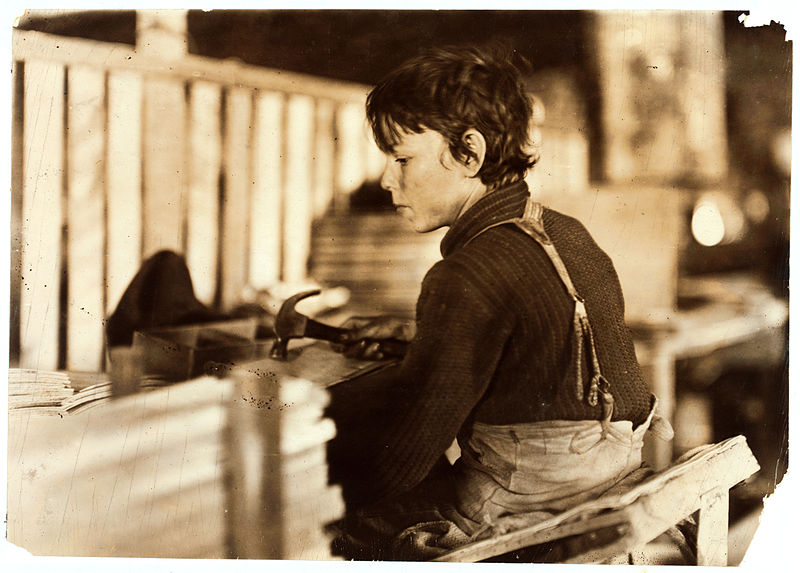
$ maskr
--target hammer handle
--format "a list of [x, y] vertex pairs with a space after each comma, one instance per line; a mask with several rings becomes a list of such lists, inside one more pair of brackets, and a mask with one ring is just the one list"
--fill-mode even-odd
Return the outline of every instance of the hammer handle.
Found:
[[379, 338], [369, 338], [359, 339], [353, 338], [353, 330], [327, 325], [308, 318], [306, 325], [304, 336], [320, 340], [325, 340], [336, 344], [347, 345], [358, 343], [364, 343], [365, 347], [369, 346], [374, 343], [378, 343], [380, 352], [387, 358], [402, 358], [405, 354], [408, 346], [408, 342], [394, 338], [383, 339]]
[[352, 335], [350, 330], [321, 323], [311, 319], [307, 319], [304, 335], [303, 336], [320, 340], [324, 340], [338, 344], [348, 344], [354, 342]]

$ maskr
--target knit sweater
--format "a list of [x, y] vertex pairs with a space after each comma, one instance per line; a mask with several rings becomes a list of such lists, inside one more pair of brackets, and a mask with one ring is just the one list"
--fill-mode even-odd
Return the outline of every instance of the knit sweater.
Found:
[[[494, 425], [557, 420], [600, 419], [601, 406], [593, 407], [575, 398], [575, 366], [572, 351], [572, 325], [574, 306], [544, 249], [512, 224], [487, 229], [491, 224], [521, 215], [529, 194], [524, 182], [486, 194], [453, 224], [441, 243], [442, 260], [435, 264], [424, 278], [417, 306], [417, 333], [398, 372], [405, 396], [392, 421], [387, 420], [386, 440], [380, 453], [367, 463], [375, 498], [386, 498], [406, 491], [421, 482], [459, 433], [469, 431], [472, 420]], [[578, 220], [545, 208], [542, 220], [578, 291], [585, 301], [603, 375], [609, 380], [615, 401], [614, 420], [631, 420], [635, 426], [646, 420], [651, 397], [637, 362], [631, 337], [624, 321], [624, 304], [620, 284], [612, 263]]]

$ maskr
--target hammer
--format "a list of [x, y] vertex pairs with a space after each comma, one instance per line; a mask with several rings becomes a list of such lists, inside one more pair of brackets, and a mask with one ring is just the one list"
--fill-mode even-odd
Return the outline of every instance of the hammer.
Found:
[[353, 330], [330, 326], [316, 321], [296, 311], [295, 306], [300, 300], [319, 294], [321, 290], [317, 289], [298, 293], [287, 299], [282, 305], [275, 319], [274, 330], [276, 339], [270, 352], [270, 356], [275, 359], [285, 360], [288, 354], [287, 347], [289, 339], [305, 337], [329, 341], [336, 344], [345, 345], [360, 343], [366, 347], [377, 342], [380, 352], [386, 357], [400, 358], [404, 356], [408, 343], [402, 340], [392, 338], [386, 339], [356, 338]]

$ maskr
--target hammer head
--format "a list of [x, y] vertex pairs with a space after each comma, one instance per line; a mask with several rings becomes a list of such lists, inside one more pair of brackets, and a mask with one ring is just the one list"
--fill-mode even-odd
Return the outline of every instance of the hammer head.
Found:
[[300, 300], [320, 294], [320, 290], [316, 289], [298, 293], [288, 298], [282, 305], [275, 319], [274, 326], [275, 340], [270, 353], [270, 357], [278, 359], [285, 360], [288, 354], [287, 348], [288, 342], [291, 338], [300, 338], [305, 335], [308, 318], [295, 310], [295, 306]]

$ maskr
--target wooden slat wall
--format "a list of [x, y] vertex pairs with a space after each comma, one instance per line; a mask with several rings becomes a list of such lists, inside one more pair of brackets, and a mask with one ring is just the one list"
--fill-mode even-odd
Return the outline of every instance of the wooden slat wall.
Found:
[[11, 361], [13, 366], [97, 370], [103, 367], [103, 326], [144, 259], [162, 248], [184, 253], [198, 299], [226, 310], [241, 301], [248, 288], [265, 289], [278, 282], [307, 281], [312, 221], [329, 211], [333, 203], [347, 206], [347, 195], [380, 170], [380, 154], [367, 139], [363, 111], [365, 87], [191, 56], [168, 62], [126, 46], [14, 31], [15, 78], [22, 86], [14, 108], [19, 117], [14, 190], [19, 251], [12, 283], [12, 306], [19, 310]]
[[20, 304], [20, 367], [51, 369], [57, 367], [59, 346], [59, 295], [61, 260], [63, 161], [64, 68], [58, 64], [42, 61], [29, 60], [25, 64], [25, 81], [23, 139], [23, 163], [22, 256]]
[[77, 66], [70, 69], [68, 74], [67, 189], [67, 222], [68, 236], [67, 261], [68, 269], [67, 308], [67, 339], [82, 341], [67, 348], [66, 368], [99, 371], [102, 365], [104, 303], [105, 293], [104, 250], [105, 232], [104, 209], [105, 87], [105, 78], [102, 71]]

